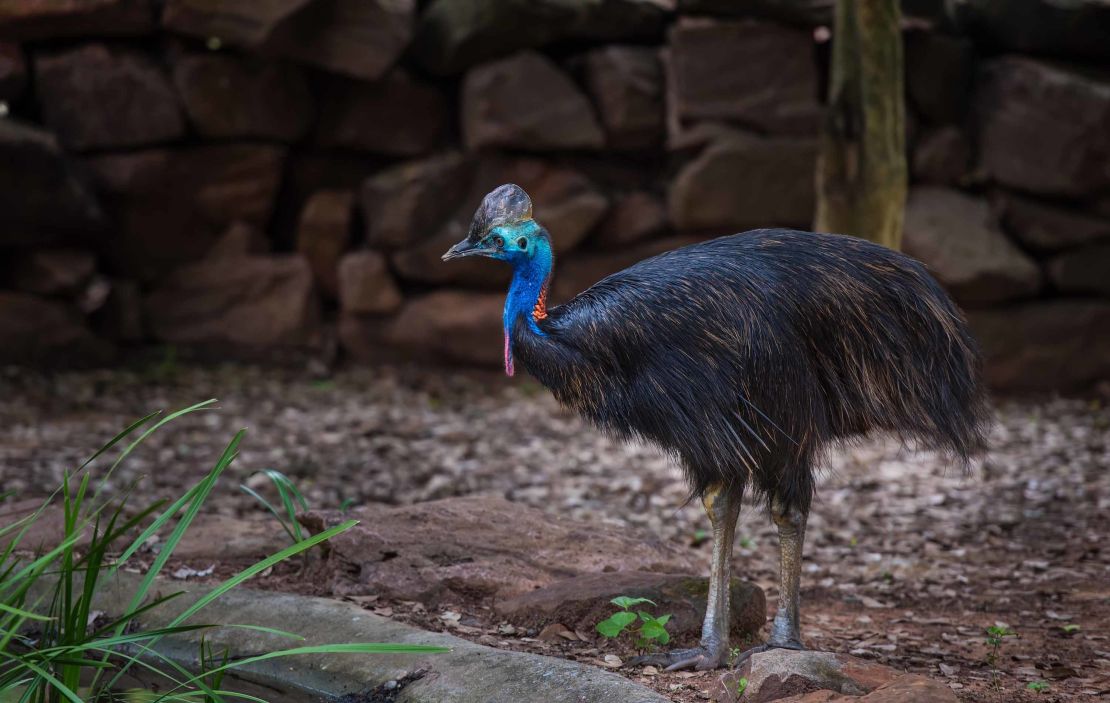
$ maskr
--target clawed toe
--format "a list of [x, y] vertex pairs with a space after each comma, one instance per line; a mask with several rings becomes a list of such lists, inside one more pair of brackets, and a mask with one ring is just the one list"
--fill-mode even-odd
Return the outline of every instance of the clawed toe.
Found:
[[739, 655], [733, 663], [733, 667], [738, 667], [753, 655], [775, 649], [805, 650], [803, 646], [797, 642], [778, 643], [772, 642], [767, 642], [753, 647], [739, 654]]
[[700, 671], [715, 669], [725, 665], [723, 652], [719, 653], [706, 648], [699, 648], [676, 650], [670, 652], [636, 657], [629, 662], [629, 666], [644, 666], [649, 665], [663, 667], [664, 671], [669, 672], [687, 669], [694, 669]]

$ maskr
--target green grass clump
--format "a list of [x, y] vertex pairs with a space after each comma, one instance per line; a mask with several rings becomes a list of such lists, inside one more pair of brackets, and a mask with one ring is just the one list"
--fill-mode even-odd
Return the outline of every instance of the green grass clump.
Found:
[[[182, 594], [161, 595], [154, 591], [155, 582], [222, 475], [236, 457], [244, 430], [234, 436], [210, 471], [173, 503], [161, 501], [132, 513], [127, 511], [127, 492], [120, 498], [100, 497], [115, 469], [153, 432], [183, 415], [212, 408], [212, 399], [162, 417], [155, 412], [125, 428], [73, 472], [67, 472], [59, 489], [32, 514], [0, 530], [0, 703], [103, 703], [126, 700], [157, 702], [220, 703], [226, 700], [261, 700], [255, 697], [221, 690], [224, 672], [257, 661], [302, 654], [446, 651], [435, 647], [367, 643], [293, 647], [231, 662], [227, 652], [218, 655], [201, 639], [201, 672], [192, 672], [160, 654], [156, 647], [166, 636], [212, 628], [191, 621], [197, 614], [228, 591], [278, 563], [302, 553], [358, 524], [352, 520], [310, 537], [293, 531], [294, 543], [220, 583], [161, 628], [144, 629], [142, 616]], [[104, 616], [91, 609], [96, 594], [146, 542], [162, 530], [170, 530], [123, 613]], [[62, 507], [62, 535], [56, 546], [34, 556], [25, 556], [20, 543], [52, 504]], [[118, 693], [120, 678], [132, 670], [170, 681], [170, 686], [156, 694]], [[121, 452], [93, 488], [88, 466], [118, 445]], [[303, 639], [296, 634], [254, 627], [293, 640]]]

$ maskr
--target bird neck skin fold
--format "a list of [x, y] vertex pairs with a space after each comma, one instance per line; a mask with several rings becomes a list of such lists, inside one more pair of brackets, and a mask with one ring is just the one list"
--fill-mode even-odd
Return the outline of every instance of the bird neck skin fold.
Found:
[[537, 324], [539, 319], [546, 317], [546, 298], [554, 264], [554, 255], [547, 241], [538, 240], [533, 254], [526, 258], [522, 257], [513, 261], [513, 276], [504, 307], [503, 322], [505, 338], [505, 369], [507, 375], [512, 376], [514, 372], [511, 337], [516, 320], [523, 314], [527, 322], [527, 330], [540, 336], [546, 336]]

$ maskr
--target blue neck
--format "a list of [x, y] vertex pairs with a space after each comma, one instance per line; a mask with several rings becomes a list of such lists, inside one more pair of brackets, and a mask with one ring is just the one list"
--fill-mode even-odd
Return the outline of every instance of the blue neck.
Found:
[[553, 268], [554, 256], [547, 242], [538, 243], [533, 254], [527, 257], [522, 256], [511, 261], [513, 268], [513, 276], [504, 307], [503, 323], [506, 336], [510, 337], [517, 318], [523, 315], [534, 333], [544, 335], [538, 326], [533, 315], [541, 295], [549, 282]]

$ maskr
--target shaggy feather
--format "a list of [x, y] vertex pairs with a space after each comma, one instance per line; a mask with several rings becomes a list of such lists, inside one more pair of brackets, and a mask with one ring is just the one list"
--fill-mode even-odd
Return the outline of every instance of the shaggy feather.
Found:
[[695, 496], [720, 483], [738, 494], [747, 488], [807, 512], [814, 493], [814, 466], [828, 444], [877, 429], [948, 452], [964, 463], [983, 447], [987, 418], [979, 353], [962, 314], [922, 264], [904, 255], [855, 237], [763, 228], [666, 252], [613, 274], [540, 319], [526, 313], [533, 305], [517, 305], [513, 320], [507, 320], [513, 356], [561, 401], [612, 434], [649, 440], [673, 454], [684, 467]]

